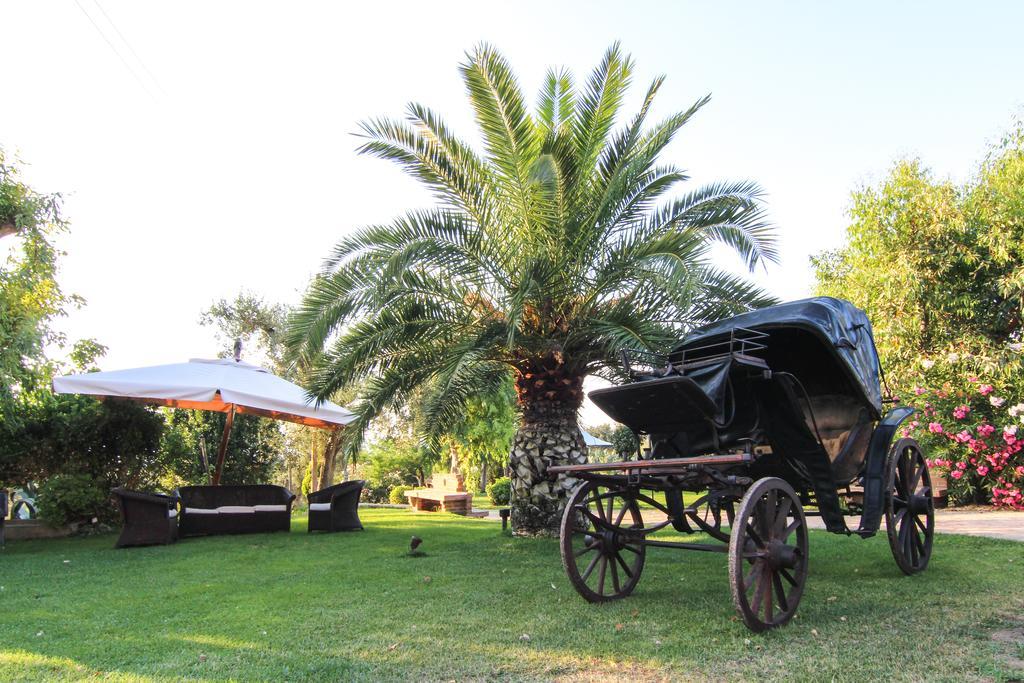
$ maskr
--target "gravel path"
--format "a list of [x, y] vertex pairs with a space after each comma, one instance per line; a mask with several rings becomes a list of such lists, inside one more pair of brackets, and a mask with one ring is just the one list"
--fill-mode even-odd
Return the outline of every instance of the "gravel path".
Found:
[[[1024, 512], [1007, 511], [955, 510], [936, 510], [936, 529], [937, 533], [961, 534], [1024, 542]], [[665, 520], [664, 514], [654, 510], [644, 510], [643, 515], [646, 523], [656, 523]], [[811, 528], [824, 529], [824, 524], [820, 518], [814, 517], [807, 520]], [[847, 525], [854, 529], [860, 521], [858, 517], [847, 517]], [[500, 520], [497, 510], [488, 511], [488, 519]], [[884, 522], [880, 533], [884, 533]]]

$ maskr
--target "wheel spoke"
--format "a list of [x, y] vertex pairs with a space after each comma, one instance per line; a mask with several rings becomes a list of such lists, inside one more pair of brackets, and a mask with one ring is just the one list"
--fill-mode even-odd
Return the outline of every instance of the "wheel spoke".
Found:
[[578, 558], [587, 553], [599, 548], [600, 544], [599, 542], [595, 542], [586, 546], [580, 550], [574, 553], [574, 557]]
[[750, 603], [750, 609], [755, 614], [759, 613], [764, 594], [762, 584], [766, 583], [765, 576], [764, 565], [758, 573], [752, 585], [754, 588], [754, 593], [752, 601]]
[[773, 573], [772, 578], [775, 591], [780, 609], [784, 612], [788, 611], [789, 609], [787, 598], [779, 573]]
[[605, 555], [600, 555], [601, 560], [598, 572], [599, 573], [598, 580], [598, 594], [603, 595], [604, 593], [604, 588], [607, 565], [607, 559]]
[[801, 519], [797, 516], [787, 527], [783, 533], [780, 538], [781, 541], [785, 542], [788, 537], [802, 525]]
[[615, 520], [614, 525], [616, 527], [620, 526], [623, 519], [625, 515], [629, 508], [629, 506], [624, 504], [620, 510]]
[[612, 561], [614, 559], [614, 555], [613, 557], [609, 559], [609, 564], [611, 571], [612, 578], [612, 582], [615, 593], [619, 593], [621, 590], [618, 573], [617, 569], [616, 562]]
[[748, 521], [746, 530], [747, 534], [755, 543], [759, 548], [764, 548], [766, 544], [762, 541], [760, 536], [756, 530], [751, 526], [750, 521]]
[[914, 516], [913, 518], [916, 525], [920, 528], [921, 532], [927, 534], [927, 527], [925, 523], [918, 516]]
[[641, 555], [641, 551], [629, 544], [623, 544], [622, 549], [628, 550], [633, 553], [637, 555]]
[[797, 582], [795, 578], [789, 573], [788, 569], [779, 567], [779, 574], [789, 582], [792, 586], [796, 586]]
[[607, 502], [607, 513], [605, 518], [610, 521], [613, 517], [615, 495], [609, 491]]
[[919, 558], [925, 554], [925, 546], [919, 535], [915, 532], [911, 535], [913, 536], [914, 544], [918, 558]]
[[599, 552], [591, 561], [581, 576], [581, 580], [585, 583], [588, 579], [602, 556]]
[[[595, 530], [601, 528], [610, 528], [607, 521], [591, 512], [589, 509], [584, 509], [583, 511], [585, 515], [589, 518], [592, 524], [594, 524]], [[597, 509], [601, 509], [600, 504]]]
[[744, 584], [745, 589], [749, 589], [755, 579], [755, 574], [758, 574], [762, 571], [764, 562], [763, 560], [755, 560], [750, 570], [744, 578]]
[[622, 568], [628, 578], [631, 579], [633, 578], [633, 573], [628, 566], [617, 550], [614, 554], [614, 557], [619, 564]]
[[607, 520], [602, 502], [602, 497], [598, 493], [596, 488], [595, 491], [595, 496], [587, 502], [587, 510], [589, 513], [589, 503], [593, 502], [597, 510], [597, 517], [603, 522]]
[[773, 599], [772, 595], [773, 589], [772, 572], [770, 568], [766, 568], [766, 572], [762, 580], [764, 596], [765, 612], [765, 623], [772, 623], [772, 603]]
[[786, 524], [793, 501], [788, 496], [785, 497], [776, 514], [773, 535], [777, 537], [781, 536], [785, 532]]
[[916, 458], [912, 461], [913, 473], [910, 483], [908, 487], [908, 494], [912, 494], [915, 492], [920, 481], [925, 468], [923, 463], [919, 463]]

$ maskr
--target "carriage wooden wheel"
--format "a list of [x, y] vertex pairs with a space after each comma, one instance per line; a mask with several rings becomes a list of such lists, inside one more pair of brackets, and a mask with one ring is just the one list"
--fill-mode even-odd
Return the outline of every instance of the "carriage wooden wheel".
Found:
[[576, 488], [567, 503], [561, 525], [561, 557], [567, 574], [576, 590], [591, 603], [623, 598], [632, 592], [639, 580], [645, 561], [645, 547], [638, 531], [644, 526], [637, 500], [626, 490], [586, 481]]
[[807, 573], [808, 547], [806, 520], [800, 503], [792, 487], [780, 478], [768, 477], [759, 480], [749, 489], [740, 504], [730, 541], [729, 556], [729, 570], [734, 604], [744, 622], [750, 629], [758, 632], [785, 624], [795, 613], [804, 589]]
[[887, 465], [887, 491], [885, 515], [888, 538], [893, 555], [899, 568], [908, 575], [923, 571], [927, 566], [931, 555], [934, 530], [934, 508], [931, 479], [926, 460], [918, 443], [914, 439], [905, 438], [897, 442], [890, 453]]
[[710, 494], [701, 497], [686, 509], [686, 516], [689, 522], [696, 528], [706, 533], [717, 540], [728, 543], [730, 536], [728, 531], [723, 530], [723, 521], [728, 528], [733, 526], [735, 511], [734, 507], [735, 499], [714, 499]]

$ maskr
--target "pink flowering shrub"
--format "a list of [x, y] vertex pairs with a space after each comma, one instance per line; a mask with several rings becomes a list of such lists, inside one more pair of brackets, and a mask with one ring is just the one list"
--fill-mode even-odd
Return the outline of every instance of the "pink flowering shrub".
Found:
[[989, 503], [995, 506], [1024, 510], [1024, 392], [1022, 364], [1019, 352], [1012, 351], [997, 359], [968, 353], [957, 348], [947, 353], [919, 360], [916, 367], [903, 375], [903, 385], [912, 382], [912, 389], [902, 396], [902, 401], [920, 411], [904, 424], [903, 435], [912, 437], [923, 443], [932, 471], [947, 476], [951, 500], [960, 503], [970, 502]]

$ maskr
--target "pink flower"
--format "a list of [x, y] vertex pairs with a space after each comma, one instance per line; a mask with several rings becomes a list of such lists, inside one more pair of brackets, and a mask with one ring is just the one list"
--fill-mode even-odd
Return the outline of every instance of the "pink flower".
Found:
[[920, 387], [915, 387], [914, 390], [914, 394], [918, 396], [919, 396], [925, 393], [926, 391], [924, 388]]
[[967, 467], [967, 463], [961, 461], [961, 462], [956, 463], [956, 468], [959, 470], [965, 470]]
[[1016, 474], [1020, 476], [1024, 476], [1024, 466], [1019, 466], [1015, 468], [1015, 470]]
[[938, 434], [943, 433], [943, 426], [939, 423], [935, 422], [931, 422], [928, 426], [929, 432]]
[[960, 443], [966, 443], [971, 441], [972, 437], [969, 431], [964, 430], [955, 435], [956, 441]]
[[979, 382], [979, 378], [975, 376], [968, 376], [968, 381], [972, 383], [976, 383]]
[[970, 412], [970, 406], [962, 405], [957, 407], [953, 410], [953, 414], [956, 419], [964, 419]]
[[982, 465], [982, 466], [977, 467], [977, 471], [980, 476], [984, 476], [988, 474], [989, 470], [990, 469], [986, 466]]
[[990, 404], [994, 407], [999, 408], [1005, 404], [1006, 400], [1007, 399], [995, 396], [990, 396], [989, 399]]
[[994, 387], [989, 384], [984, 384], [979, 387], [979, 392], [982, 396], [986, 396], [994, 391]]
[[995, 427], [989, 424], [983, 424], [978, 427], [978, 433], [980, 437], [986, 438], [992, 435], [995, 431]]
[[963, 472], [960, 470], [954, 470], [950, 472], [950, 476], [955, 479], [959, 479], [963, 476]]

